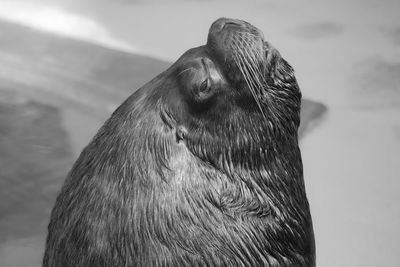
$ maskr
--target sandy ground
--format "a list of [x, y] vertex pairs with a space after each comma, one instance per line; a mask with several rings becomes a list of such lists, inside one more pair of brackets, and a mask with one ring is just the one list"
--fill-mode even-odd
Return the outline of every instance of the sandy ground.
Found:
[[[400, 184], [400, 65], [400, 3], [396, 1], [359, 0], [355, 1], [210, 1], [119, 1], [91, 0], [47, 1], [0, 1], [0, 15], [9, 19], [89, 41], [128, 51], [136, 51], [167, 60], [174, 60], [188, 48], [203, 44], [210, 23], [219, 16], [241, 18], [247, 20], [263, 30], [267, 39], [271, 41], [294, 67], [304, 96], [317, 100], [327, 105], [328, 112], [323, 123], [307, 135], [301, 142], [307, 189], [314, 219], [317, 247], [317, 261], [319, 266], [398, 266], [400, 211], [398, 207]], [[50, 29], [42, 25], [47, 23], [34, 18], [38, 8], [50, 14], [62, 11], [65, 19], [77, 21], [85, 27], [71, 27], [72, 23], [66, 23], [57, 15], [59, 28]], [[0, 251], [0, 259], [10, 251], [19, 251], [8, 247]], [[23, 15], [9, 15], [18, 11]]]

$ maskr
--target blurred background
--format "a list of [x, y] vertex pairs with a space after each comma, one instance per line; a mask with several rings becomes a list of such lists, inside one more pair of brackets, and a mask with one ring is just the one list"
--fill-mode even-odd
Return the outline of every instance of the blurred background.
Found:
[[209, 26], [218, 16], [243, 19], [262, 29], [267, 40], [273, 44], [296, 70], [296, 75], [304, 97], [300, 132], [306, 187], [312, 211], [316, 238], [318, 266], [398, 266], [400, 231], [400, 116], [400, 2], [396, 0], [367, 0], [343, 1], [313, 0], [251, 1], [219, 0], [190, 1], [156, 0], [147, 1], [133, 0], [0, 0], [0, 267], [40, 266], [49, 214], [58, 191], [77, 156], [109, 115], [126, 97], [167, 67], [188, 49], [205, 43]]

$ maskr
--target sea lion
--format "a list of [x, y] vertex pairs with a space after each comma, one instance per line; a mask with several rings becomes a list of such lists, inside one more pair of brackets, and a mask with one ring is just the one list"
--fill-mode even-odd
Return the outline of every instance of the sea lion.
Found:
[[301, 94], [291, 67], [269, 43], [265, 41], [262, 32], [245, 21], [221, 18], [211, 24], [206, 45], [188, 50], [173, 65], [130, 96], [112, 115], [80, 155], [69, 174], [53, 209], [49, 225], [43, 266], [315, 266], [313, 227], [303, 179], [303, 172], [297, 132], [299, 124]]

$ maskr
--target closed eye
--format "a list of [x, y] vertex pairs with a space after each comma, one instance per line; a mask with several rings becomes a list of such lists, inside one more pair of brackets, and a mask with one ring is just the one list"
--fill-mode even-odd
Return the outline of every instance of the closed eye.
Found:
[[202, 82], [199, 88], [200, 92], [203, 92], [208, 90], [210, 86], [210, 82], [208, 78]]

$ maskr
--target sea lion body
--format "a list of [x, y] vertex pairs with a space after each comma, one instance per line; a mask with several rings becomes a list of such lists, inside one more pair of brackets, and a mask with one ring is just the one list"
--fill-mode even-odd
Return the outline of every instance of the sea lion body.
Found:
[[69, 174], [53, 209], [49, 226], [43, 266], [315, 266], [314, 239], [310, 212], [304, 188], [302, 164], [297, 136], [301, 96], [292, 69], [268, 43], [264, 42], [262, 34], [257, 28], [243, 21], [222, 18], [213, 23], [210, 29], [207, 44], [188, 51], [169, 68], [133, 94], [117, 109], [81, 154]]

